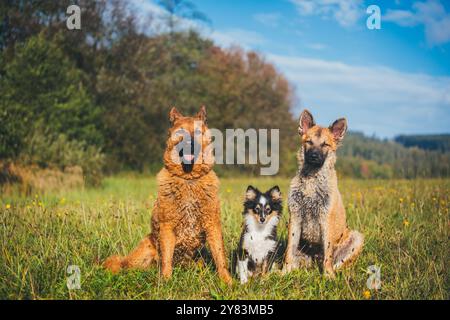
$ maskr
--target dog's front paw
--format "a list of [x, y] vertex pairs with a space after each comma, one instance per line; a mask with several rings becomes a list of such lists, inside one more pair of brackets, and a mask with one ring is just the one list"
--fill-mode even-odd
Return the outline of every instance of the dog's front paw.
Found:
[[284, 264], [282, 269], [281, 272], [284, 276], [285, 275], [290, 272], [294, 270], [295, 268], [295, 267], [293, 263], [286, 263], [288, 264]]
[[247, 283], [248, 282], [248, 278], [245, 276], [246, 277], [241, 277], [240, 280], [240, 284], [243, 285]]
[[334, 279], [336, 278], [336, 274], [334, 270], [332, 269], [326, 269], [325, 271], [325, 275], [327, 279], [335, 280]]
[[162, 273], [163, 279], [167, 281], [168, 280], [171, 278], [172, 274], [172, 268], [163, 268]]
[[219, 275], [219, 276], [222, 281], [228, 285], [232, 285], [232, 278], [228, 272], [224, 272]]

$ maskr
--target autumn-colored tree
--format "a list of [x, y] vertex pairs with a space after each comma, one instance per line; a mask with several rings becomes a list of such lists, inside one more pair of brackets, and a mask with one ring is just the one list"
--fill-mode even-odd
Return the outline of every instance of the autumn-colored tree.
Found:
[[[80, 162], [89, 163], [86, 158], [103, 159], [99, 149], [106, 155], [106, 170], [114, 172], [124, 169], [141, 170], [160, 168], [168, 125], [167, 114], [171, 106], [176, 106], [185, 114], [194, 114], [202, 104], [207, 106], [209, 127], [221, 129], [233, 128], [280, 129], [280, 173], [290, 175], [297, 169], [296, 154], [299, 144], [297, 121], [292, 115], [295, 99], [291, 86], [284, 76], [260, 54], [237, 47], [228, 49], [221, 48], [195, 31], [186, 31], [180, 21], [192, 20], [203, 21], [209, 20], [188, 0], [160, 1], [167, 27], [162, 33], [144, 27], [152, 24], [139, 22], [131, 1], [123, 0], [54, 0], [30, 1], [9, 0], [0, 2], [0, 159], [35, 161], [42, 165]], [[408, 148], [398, 143], [366, 137], [362, 134], [348, 133], [340, 150], [337, 165], [340, 175], [362, 178], [382, 178], [401, 177], [408, 178], [450, 176], [450, 157], [447, 138], [401, 137], [398, 142], [419, 148]], [[65, 27], [66, 9], [71, 4], [78, 4], [82, 11], [82, 31], [69, 30]], [[219, 172], [259, 173], [258, 166], [219, 166]], [[61, 156], [62, 144], [66, 144], [77, 150], [69, 160]], [[99, 172], [100, 160], [91, 165], [91, 172]], [[41, 149], [49, 150], [46, 154], [35, 152]]]

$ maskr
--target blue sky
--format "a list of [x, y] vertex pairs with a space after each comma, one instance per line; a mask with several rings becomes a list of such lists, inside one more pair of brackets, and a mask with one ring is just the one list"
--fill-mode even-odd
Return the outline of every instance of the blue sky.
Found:
[[[303, 107], [310, 109], [319, 123], [326, 124], [341, 116], [347, 117], [350, 129], [381, 137], [392, 137], [397, 134], [434, 133], [450, 133], [450, 2], [443, 0], [388, 1], [372, 0], [281, 0], [275, 1], [261, 0], [229, 1], [191, 0], [195, 5], [211, 19], [212, 27], [202, 32], [224, 48], [236, 45], [260, 52], [288, 78], [295, 89], [298, 102], [293, 110], [296, 117]], [[381, 30], [369, 30], [366, 26], [366, 8], [372, 4], [379, 5], [382, 15]], [[155, 0], [134, 0], [144, 9], [158, 11]]]

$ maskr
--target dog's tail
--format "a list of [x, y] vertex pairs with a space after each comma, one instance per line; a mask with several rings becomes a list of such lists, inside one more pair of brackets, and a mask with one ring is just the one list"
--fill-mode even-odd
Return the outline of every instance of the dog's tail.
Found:
[[124, 258], [118, 255], [114, 255], [109, 257], [103, 262], [102, 266], [109, 270], [113, 273], [115, 274], [121, 271], [123, 267], [122, 265], [123, 259]]
[[159, 259], [158, 255], [158, 251], [152, 240], [151, 235], [146, 236], [130, 254], [124, 257], [116, 255], [111, 256], [104, 261], [103, 264], [104, 267], [109, 270], [113, 273], [117, 273], [124, 269], [145, 269], [149, 267], [151, 263]]

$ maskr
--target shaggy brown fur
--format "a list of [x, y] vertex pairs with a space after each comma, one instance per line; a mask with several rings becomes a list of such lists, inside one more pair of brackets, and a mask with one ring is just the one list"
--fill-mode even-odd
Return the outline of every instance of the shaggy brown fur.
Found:
[[313, 260], [323, 261], [323, 268], [328, 276], [334, 277], [336, 270], [352, 262], [361, 252], [363, 245], [363, 235], [356, 231], [349, 230], [346, 221], [345, 209], [338, 189], [336, 172], [334, 167], [336, 159], [336, 151], [346, 132], [347, 124], [345, 119], [336, 120], [328, 129], [315, 125], [312, 115], [306, 110], [300, 115], [299, 132], [302, 139], [301, 148], [298, 154], [299, 168], [298, 172], [291, 182], [288, 203], [290, 215], [288, 242], [285, 259], [284, 271], [287, 272], [300, 266], [310, 266]]
[[[169, 130], [169, 137], [164, 157], [164, 167], [157, 176], [158, 186], [158, 193], [151, 220], [152, 228], [151, 234], [144, 238], [137, 247], [126, 257], [113, 256], [104, 261], [104, 266], [113, 272], [117, 272], [125, 268], [146, 268], [154, 261], [160, 261], [162, 266], [162, 273], [164, 278], [171, 278], [173, 263], [184, 263], [191, 260], [207, 240], [220, 277], [226, 284], [232, 281], [228, 271], [222, 235], [218, 191], [219, 181], [212, 168], [214, 162], [212, 148], [208, 148], [211, 141], [206, 124], [206, 111], [203, 106], [196, 117], [184, 117], [174, 107], [169, 114], [172, 126]], [[179, 161], [181, 157], [176, 146], [184, 137], [179, 135], [180, 130], [188, 131], [191, 139], [197, 139], [202, 148], [191, 169], [185, 169]]]

